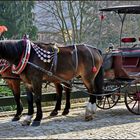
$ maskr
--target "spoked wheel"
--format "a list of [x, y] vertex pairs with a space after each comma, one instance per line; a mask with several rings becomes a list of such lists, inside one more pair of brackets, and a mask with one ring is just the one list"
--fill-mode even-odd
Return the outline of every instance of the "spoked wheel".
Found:
[[131, 90], [129, 90], [129, 91], [125, 93], [125, 104], [128, 110], [133, 113], [139, 115], [140, 115], [140, 87], [138, 87], [138, 84], [134, 84], [136, 85], [131, 85]]
[[[119, 86], [115, 85], [106, 85], [105, 88], [105, 93], [110, 94], [108, 95], [102, 96], [102, 99], [101, 100], [97, 100], [97, 107], [101, 108], [102, 109], [109, 109], [115, 106], [120, 98], [120, 90]], [[115, 91], [116, 92], [113, 91], [114, 89]]]

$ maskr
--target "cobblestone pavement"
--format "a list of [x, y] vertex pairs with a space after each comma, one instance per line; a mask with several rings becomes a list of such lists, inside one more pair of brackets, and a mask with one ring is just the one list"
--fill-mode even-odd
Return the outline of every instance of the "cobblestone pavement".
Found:
[[84, 115], [85, 109], [83, 108], [79, 108], [71, 109], [70, 114], [67, 116], [62, 116], [60, 111], [60, 113], [57, 117], [51, 118], [48, 117], [50, 112], [44, 112], [43, 120], [42, 121], [41, 126], [37, 127], [33, 127], [31, 126], [25, 127], [21, 126], [20, 121], [18, 122], [11, 122], [11, 116], [0, 117], [0, 138], [3, 139], [9, 138], [10, 139], [91, 139], [89, 138], [96, 139], [140, 139], [140, 116], [136, 115], [133, 114], [129, 112], [123, 102], [123, 104], [115, 106], [113, 109], [106, 110], [102, 110], [98, 109], [96, 114], [94, 120], [87, 122], [84, 121]]

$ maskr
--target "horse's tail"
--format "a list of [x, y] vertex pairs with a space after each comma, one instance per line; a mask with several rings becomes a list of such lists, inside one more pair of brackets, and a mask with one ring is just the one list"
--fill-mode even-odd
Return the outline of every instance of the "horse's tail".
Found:
[[95, 91], [98, 92], [102, 93], [103, 92], [104, 80], [104, 73], [103, 66], [101, 66], [100, 69], [95, 78]]
[[[96, 76], [95, 79], [95, 90], [96, 94], [102, 94], [103, 93], [104, 79], [104, 72], [103, 65], [102, 65], [99, 70], [99, 71]], [[102, 53], [99, 49], [99, 53], [101, 54], [102, 57]]]

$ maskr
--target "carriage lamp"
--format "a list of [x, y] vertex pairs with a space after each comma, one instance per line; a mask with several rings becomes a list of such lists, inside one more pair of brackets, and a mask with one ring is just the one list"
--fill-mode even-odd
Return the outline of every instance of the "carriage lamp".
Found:
[[136, 42], [136, 38], [128, 37], [124, 37], [126, 38], [122, 38], [121, 41], [121, 42], [126, 43], [131, 43]]

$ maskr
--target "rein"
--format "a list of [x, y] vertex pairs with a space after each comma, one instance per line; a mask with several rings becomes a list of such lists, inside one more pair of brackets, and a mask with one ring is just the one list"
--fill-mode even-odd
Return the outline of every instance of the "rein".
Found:
[[[2, 75], [10, 66], [11, 68], [11, 66], [8, 61], [4, 59], [0, 59], [0, 68], [1, 66], [0, 73]], [[20, 80], [20, 78], [18, 77], [6, 76], [0, 76], [0, 78], [5, 79], [18, 80]]]
[[50, 71], [44, 69], [35, 64], [28, 61], [27, 64], [28, 64], [41, 71], [45, 73], [49, 76], [52, 76], [57, 79], [61, 81], [62, 82], [66, 82], [64, 83], [71, 84], [69, 82], [63, 79], [62, 78], [55, 75]]
[[[85, 88], [82, 88], [78, 86], [74, 85], [72, 82], [68, 82], [68, 81], [63, 79], [60, 77], [55, 75], [50, 71], [48, 71], [40, 67], [39, 66], [28, 61], [27, 64], [28, 64], [39, 70], [43, 72], [49, 76], [51, 76], [61, 81], [62, 82], [69, 84], [72, 84], [72, 86], [76, 88], [81, 90], [82, 89], [83, 92], [89, 95], [96, 96], [96, 97], [101, 96], [111, 95], [111, 94], [120, 88], [121, 87], [114, 88], [114, 90], [110, 91], [108, 92], [110, 93], [98, 94], [93, 94], [86, 91]], [[73, 89], [69, 87], [68, 87], [62, 83], [61, 84], [65, 87], [66, 87], [70, 89]], [[130, 84], [126, 84], [124, 87], [128, 86]]]
[[0, 78], [4, 79], [17, 80], [21, 80], [20, 77], [15, 77], [5, 76], [1, 76]]

